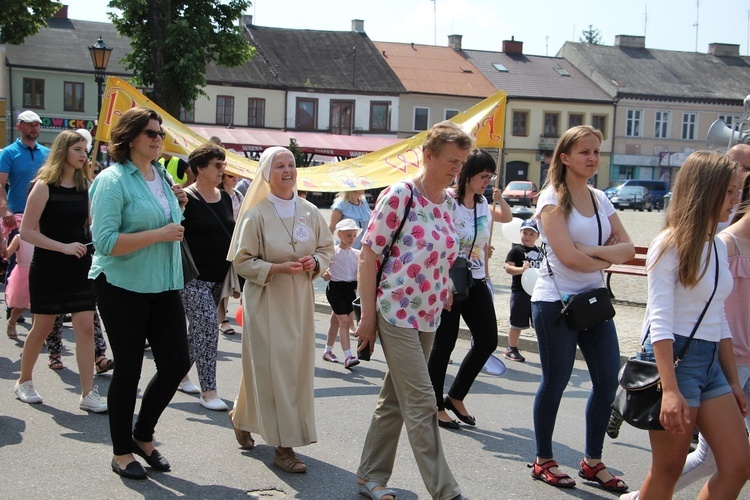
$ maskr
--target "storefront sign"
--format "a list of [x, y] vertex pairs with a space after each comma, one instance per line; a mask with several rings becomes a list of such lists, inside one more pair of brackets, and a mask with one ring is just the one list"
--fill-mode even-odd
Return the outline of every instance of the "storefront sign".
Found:
[[96, 124], [96, 120], [84, 119], [78, 119], [55, 117], [41, 116], [41, 128], [52, 129], [85, 129], [89, 130], [93, 129]]

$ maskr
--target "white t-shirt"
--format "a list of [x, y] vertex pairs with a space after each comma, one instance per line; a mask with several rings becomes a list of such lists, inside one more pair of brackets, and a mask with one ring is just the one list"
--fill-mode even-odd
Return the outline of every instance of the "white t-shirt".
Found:
[[[473, 249], [471, 245], [474, 238], [474, 208], [470, 208], [458, 203], [455, 204], [455, 215], [454, 222], [457, 233], [460, 239], [460, 249], [459, 256], [465, 257], [469, 261], [472, 272], [472, 276], [476, 279], [484, 279], [486, 276], [484, 246], [489, 242], [490, 230], [490, 222], [488, 205], [486, 198], [482, 197], [482, 201], [476, 205], [477, 213], [477, 234]], [[471, 256], [466, 256], [471, 248]]]
[[334, 254], [329, 267], [329, 271], [331, 275], [331, 281], [342, 282], [346, 282], [357, 281], [357, 273], [360, 250], [352, 248], [344, 250], [338, 245], [334, 247]]
[[[543, 225], [539, 219], [538, 225], [542, 242], [546, 244], [545, 247], [548, 261], [554, 275], [554, 283], [548, 272], [547, 263], [543, 262], [540, 267], [540, 272], [531, 299], [532, 301], [555, 302], [561, 300], [561, 295], [573, 295], [594, 288], [604, 286], [603, 273], [598, 271], [585, 273], [568, 268], [559, 261], [554, 252], [553, 248], [549, 245]], [[600, 246], [597, 219], [595, 215], [590, 217], [582, 216], [574, 206], [567, 219], [568, 230], [573, 242], [589, 246]], [[608, 218], [615, 213], [615, 209], [611, 202], [601, 190], [591, 189], [595, 198], [602, 229], [601, 245], [611, 236], [611, 226]], [[551, 186], [544, 189], [538, 198], [535, 216], [538, 217], [546, 205], [558, 205], [558, 195]]]
[[146, 180], [147, 185], [152, 194], [163, 210], [167, 222], [171, 222], [171, 210], [164, 188], [165, 181], [158, 173], [152, 165], [152, 171], [154, 175], [154, 179], [150, 181]]
[[[706, 260], [708, 252], [712, 252], [708, 268], [696, 287], [687, 290], [679, 281], [679, 262], [675, 246], [668, 248], [658, 261], [654, 264], [666, 232], [662, 232], [652, 243], [647, 254], [646, 268], [648, 272], [648, 293], [647, 306], [642, 329], [642, 339], [650, 327], [652, 343], [661, 340], [674, 340], [674, 333], [688, 338], [714, 287], [716, 264], [712, 246], [705, 242], [701, 258], [701, 270]], [[724, 309], [724, 301], [733, 288], [733, 279], [729, 270], [726, 244], [717, 236], [714, 240], [718, 251], [719, 277], [717, 289], [712, 301], [696, 333], [694, 338], [715, 342], [731, 336]]]

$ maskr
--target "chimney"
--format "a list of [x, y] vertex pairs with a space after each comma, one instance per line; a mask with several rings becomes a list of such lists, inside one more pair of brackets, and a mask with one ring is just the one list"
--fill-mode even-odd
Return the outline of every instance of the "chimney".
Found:
[[515, 39], [513, 35], [510, 40], [503, 40], [502, 45], [502, 52], [508, 54], [523, 54], [523, 42], [513, 40]]
[[68, 5], [62, 5], [61, 7], [53, 17], [57, 19], [68, 19]]
[[462, 35], [455, 34], [448, 36], [448, 46], [455, 51], [460, 52], [462, 49]]
[[253, 15], [243, 15], [242, 18], [242, 25], [245, 26], [252, 26], [253, 24]]
[[628, 48], [636, 48], [645, 49], [645, 36], [621, 35], [616, 35], [615, 40], [615, 47]]
[[708, 54], [713, 55], [719, 57], [740, 57], [739, 48], [740, 48], [739, 44], [713, 43], [709, 44]]
[[358, 33], [363, 34], [365, 33], [364, 26], [364, 20], [357, 19], [353, 19], [351, 22], [351, 29], [352, 31]]

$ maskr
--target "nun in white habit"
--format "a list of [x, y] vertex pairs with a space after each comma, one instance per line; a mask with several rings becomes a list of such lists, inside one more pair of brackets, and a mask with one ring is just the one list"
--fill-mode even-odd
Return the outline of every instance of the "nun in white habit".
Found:
[[293, 154], [283, 147], [272, 147], [263, 152], [256, 175], [246, 195], [235, 229], [228, 256], [238, 274], [246, 279], [243, 294], [243, 343], [242, 356], [243, 372], [239, 392], [230, 415], [238, 442], [247, 450], [255, 445], [250, 433], [259, 434], [266, 443], [276, 447], [273, 464], [289, 472], [305, 472], [307, 468], [294, 452], [293, 448], [316, 442], [314, 407], [314, 362], [315, 350], [314, 293], [312, 281], [328, 267], [334, 248], [333, 238], [326, 222], [316, 207], [296, 194], [297, 171]]

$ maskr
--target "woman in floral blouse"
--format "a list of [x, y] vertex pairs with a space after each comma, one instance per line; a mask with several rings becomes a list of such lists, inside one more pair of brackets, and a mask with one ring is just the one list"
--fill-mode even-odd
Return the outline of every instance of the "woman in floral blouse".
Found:
[[[423, 148], [424, 165], [415, 178], [393, 184], [381, 193], [362, 239], [359, 270], [359, 287], [362, 306], [362, 317], [357, 330], [361, 350], [372, 349], [378, 332], [388, 368], [366, 439], [357, 475], [360, 493], [371, 498], [394, 499], [397, 492], [386, 489], [396, 455], [399, 435], [404, 422], [422, 478], [431, 497], [437, 499], [462, 498], [461, 491], [447, 464], [441, 446], [434, 395], [427, 368], [427, 361], [443, 308], [450, 308], [452, 297], [448, 283], [448, 270], [457, 256], [458, 240], [453, 220], [455, 200], [446, 194], [446, 189], [458, 174], [472, 147], [472, 140], [459, 126], [447, 121], [436, 124], [428, 131]], [[393, 244], [390, 255], [383, 265], [382, 279], [375, 283], [379, 257]], [[395, 242], [393, 238], [405, 216], [406, 221]]]

